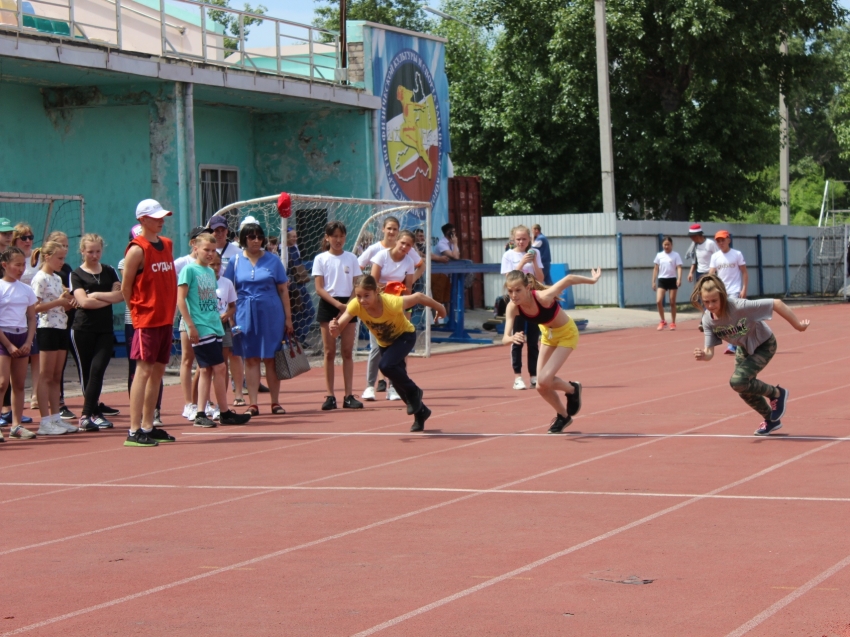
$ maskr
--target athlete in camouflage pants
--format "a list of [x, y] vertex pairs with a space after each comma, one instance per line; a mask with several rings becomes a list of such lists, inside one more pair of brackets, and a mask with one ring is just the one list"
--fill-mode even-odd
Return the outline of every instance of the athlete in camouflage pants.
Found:
[[766, 421], [770, 421], [771, 407], [769, 400], [776, 394], [776, 388], [755, 378], [766, 366], [777, 352], [777, 342], [773, 334], [766, 341], [756, 348], [752, 354], [747, 355], [743, 347], [737, 347], [735, 369], [730, 379], [730, 385], [748, 405], [761, 415]]

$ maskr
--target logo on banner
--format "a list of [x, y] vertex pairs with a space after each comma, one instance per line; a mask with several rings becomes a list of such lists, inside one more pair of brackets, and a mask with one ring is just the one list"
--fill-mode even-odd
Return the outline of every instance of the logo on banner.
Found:
[[435, 204], [439, 191], [439, 185], [442, 139], [439, 105], [432, 75], [424, 60], [414, 50], [404, 49], [393, 58], [389, 65], [382, 92], [381, 135], [383, 161], [391, 190], [396, 198], [402, 200], [427, 201]]

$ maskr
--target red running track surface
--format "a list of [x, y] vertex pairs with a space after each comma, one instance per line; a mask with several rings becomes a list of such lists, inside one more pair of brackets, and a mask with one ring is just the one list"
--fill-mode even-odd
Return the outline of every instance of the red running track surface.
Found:
[[[323, 382], [320, 368], [284, 384], [285, 417], [262, 415], [245, 427], [199, 430], [173, 416], [165, 420], [177, 443], [152, 449], [124, 448], [127, 396], [112, 394], [105, 401], [123, 408], [113, 431], [6, 443], [0, 447], [0, 579], [3, 583], [0, 635], [338, 636], [621, 635], [639, 636], [850, 635], [850, 481], [846, 397], [850, 388], [846, 305], [799, 309], [814, 322], [806, 333], [796, 333], [778, 317], [773, 323], [780, 350], [761, 377], [789, 388], [791, 398], [781, 431], [767, 439], [751, 436], [760, 419], [730, 390], [731, 356], [698, 365], [691, 356], [703, 337], [690, 322], [674, 333], [642, 328], [585, 336], [561, 374], [584, 385], [584, 407], [565, 436], [544, 435], [553, 414], [534, 391], [513, 392], [508, 348], [490, 348], [409, 362], [434, 414], [424, 434], [410, 434], [403, 404], [381, 400], [360, 411], [320, 412]], [[180, 413], [179, 387], [168, 388], [164, 414]], [[362, 387], [363, 365], [356, 366], [356, 387]]]

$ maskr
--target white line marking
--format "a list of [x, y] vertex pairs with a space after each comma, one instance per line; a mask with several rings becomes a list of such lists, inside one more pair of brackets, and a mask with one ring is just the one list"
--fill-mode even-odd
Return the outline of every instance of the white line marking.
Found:
[[759, 614], [735, 630], [729, 633], [726, 637], [740, 637], [753, 629], [808, 592], [833, 575], [850, 565], [850, 555], [813, 578], [806, 583], [775, 603]]

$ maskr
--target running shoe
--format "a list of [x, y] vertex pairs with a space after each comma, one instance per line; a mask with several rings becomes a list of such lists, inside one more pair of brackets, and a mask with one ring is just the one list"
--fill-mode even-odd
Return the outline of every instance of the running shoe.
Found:
[[154, 414], [153, 421], [153, 425], [155, 426], [159, 426], [163, 424], [162, 419], [161, 421], [160, 409], [155, 409]]
[[60, 408], [60, 416], [62, 420], [76, 420], [77, 416], [72, 412], [64, 404]]
[[513, 385], [513, 389], [516, 390], [526, 390], [527, 388], [525, 384], [523, 379], [521, 377], [517, 377], [514, 382]]
[[134, 432], [129, 432], [127, 437], [124, 442], [124, 446], [133, 447], [154, 447], [158, 445], [157, 441], [150, 436], [151, 432], [144, 432], [141, 428]]
[[423, 390], [420, 387], [417, 392], [417, 395], [413, 397], [407, 406], [407, 414], [412, 415], [416, 413], [421, 409], [422, 405]]
[[672, 322], [669, 324], [669, 328], [671, 331], [675, 331], [677, 326], [676, 327], [676, 323]]
[[110, 407], [101, 402], [98, 406], [98, 411], [101, 415], [108, 416], [115, 416], [120, 414], [120, 410]]
[[[11, 411], [0, 414], [0, 424], [8, 425], [12, 424], [12, 415]], [[30, 424], [33, 422], [33, 418], [23, 415], [21, 417], [21, 424]]]
[[60, 419], [56, 416], [49, 416], [42, 419], [37, 433], [40, 435], [61, 435], [69, 433]]
[[786, 409], [786, 405], [789, 393], [788, 390], [777, 386], [780, 395], [776, 398], [770, 399], [770, 404], [771, 410], [770, 421], [774, 422], [778, 422], [784, 414]]
[[[13, 427], [10, 432], [10, 438], [27, 439], [32, 439], [36, 437], [36, 434], [20, 425]], [[49, 433], [47, 430], [42, 432], [41, 427], [44, 427], [44, 420], [41, 425], [38, 432], [53, 435], [59, 435], [67, 433], [65, 430], [48, 419], [47, 424], [49, 428]]]
[[349, 396], [344, 397], [343, 404], [343, 409], [361, 409], [364, 407], [363, 403], [359, 401], [352, 395], [347, 395]]
[[216, 409], [215, 405], [213, 404], [209, 401], [207, 401], [204, 411], [208, 418], [212, 419]]
[[424, 427], [425, 423], [432, 413], [430, 409], [423, 404], [420, 409], [416, 414], [414, 418], [414, 422], [410, 430], [412, 432], [420, 432], [424, 431]]
[[248, 423], [251, 418], [251, 414], [243, 414], [241, 415], [237, 414], [231, 410], [226, 411], [221, 413], [219, 421], [221, 425], [243, 425]]
[[184, 408], [182, 415], [185, 418], [190, 421], [194, 421], [194, 420], [198, 413], [198, 406], [195, 404], [186, 404]]
[[660, 331], [664, 329], [667, 325], [667, 323], [665, 320], [661, 320], [658, 325], [657, 328], [658, 331]]
[[79, 431], [88, 432], [99, 431], [100, 429], [93, 421], [91, 417], [87, 416], [82, 416], [79, 421], [78, 429]]
[[168, 442], [175, 442], [176, 438], [170, 435], [163, 429], [154, 426], [150, 432], [144, 432], [148, 437], [155, 441], [159, 443]]
[[562, 433], [562, 431], [572, 423], [572, 419], [569, 415], [564, 417], [558, 414], [551, 424], [548, 433], [551, 434], [557, 434]]
[[566, 395], [567, 413], [570, 417], [574, 416], [581, 410], [581, 395], [582, 387], [580, 383], [570, 381], [570, 383], [574, 389], [574, 393]]
[[387, 390], [387, 401], [395, 401], [402, 400], [400, 396], [392, 385], [390, 385]]
[[377, 391], [379, 392], [383, 392], [387, 391], [387, 384], [386, 380], [382, 379], [378, 381], [377, 386]]
[[195, 418], [193, 423], [195, 427], [208, 428], [214, 428], [217, 426], [215, 422], [208, 418], [204, 413], [198, 412]]
[[530, 386], [532, 389], [536, 388], [537, 384], [537, 377], [535, 376], [531, 376], [530, 379]]
[[369, 386], [362, 392], [361, 398], [366, 401], [376, 401], [376, 393], [374, 387]]
[[65, 429], [67, 433], [75, 433], [79, 431], [79, 429], [76, 425], [71, 422], [66, 422], [61, 419], [60, 415], [56, 415], [54, 418], [54, 422], [59, 425]]
[[336, 400], [334, 396], [327, 396], [324, 402], [321, 407], [321, 410], [326, 411], [333, 410], [337, 409], [337, 404]]
[[106, 429], [113, 428], [113, 423], [107, 420], [100, 414], [96, 414], [91, 417], [91, 421], [100, 429]]
[[760, 426], [754, 433], [754, 435], [761, 436], [766, 436], [782, 427], [781, 421], [777, 420], [778, 421], [766, 421], [762, 422]]

